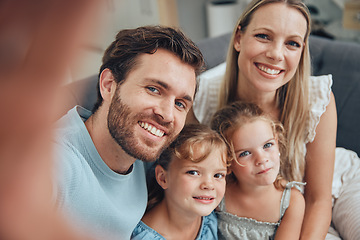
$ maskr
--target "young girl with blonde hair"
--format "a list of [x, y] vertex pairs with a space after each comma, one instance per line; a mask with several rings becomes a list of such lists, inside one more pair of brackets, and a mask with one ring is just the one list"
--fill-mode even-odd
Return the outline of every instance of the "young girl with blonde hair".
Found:
[[211, 127], [222, 135], [229, 144], [233, 150], [234, 158], [230, 167], [231, 171], [227, 183], [225, 196], [218, 208], [219, 239], [241, 239], [248, 240], [271, 239], [283, 240], [299, 239], [304, 214], [305, 202], [301, 192], [291, 188], [296, 187], [300, 190], [303, 183], [297, 182], [287, 182], [280, 176], [279, 171], [286, 160], [283, 156], [286, 152], [284, 133], [284, 129], [281, 123], [273, 120], [268, 116], [255, 104], [240, 102], [236, 102], [217, 111], [211, 123]]
[[186, 125], [174, 142], [161, 154], [154, 171], [155, 176], [149, 186], [149, 197], [147, 210], [142, 220], [135, 229], [132, 235], [132, 239], [193, 239], [202, 240], [217, 239], [217, 219], [213, 211], [216, 208], [223, 197], [225, 190], [225, 178], [230, 158], [229, 150], [225, 142], [218, 133], [212, 130], [208, 126], [199, 124]]

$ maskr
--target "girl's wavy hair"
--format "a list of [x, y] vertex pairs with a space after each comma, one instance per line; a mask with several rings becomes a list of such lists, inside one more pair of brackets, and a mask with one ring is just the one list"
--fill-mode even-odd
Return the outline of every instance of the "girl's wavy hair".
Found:
[[[257, 120], [262, 120], [268, 122], [272, 129], [274, 135], [278, 142], [279, 149], [280, 155], [280, 170], [286, 163], [286, 148], [285, 131], [281, 123], [273, 120], [260, 109], [256, 104], [239, 101], [237, 101], [218, 110], [214, 115], [211, 121], [211, 128], [219, 133], [224, 139], [230, 147], [230, 153], [233, 161], [235, 161], [241, 165], [237, 160], [237, 157], [234, 150], [234, 145], [231, 140], [235, 131], [246, 124], [253, 122]], [[280, 171], [274, 184], [278, 188], [284, 188], [282, 179], [283, 179], [281, 172]], [[230, 181], [237, 181], [235, 176], [231, 173], [228, 177]]]
[[[311, 72], [311, 68], [309, 48], [309, 36], [311, 29], [311, 20], [309, 11], [305, 4], [300, 0], [252, 0], [248, 5], [240, 17], [234, 29], [229, 46], [227, 57], [227, 63], [225, 75], [221, 85], [218, 103], [218, 109], [234, 101], [239, 100], [236, 94], [239, 71], [237, 63], [238, 53], [234, 48], [234, 43], [237, 31], [245, 32], [252, 19], [254, 13], [263, 6], [274, 3], [282, 3], [299, 11], [305, 18], [307, 25], [307, 30], [304, 37], [304, 46], [298, 67], [292, 79], [286, 84], [278, 89], [276, 93], [276, 100], [280, 110], [280, 119], [287, 133], [287, 152], [283, 155], [288, 157], [288, 164], [282, 169], [282, 173], [285, 178], [290, 181], [302, 181], [305, 167], [305, 157], [306, 151], [304, 144], [307, 137], [307, 121], [309, 117], [309, 80]], [[240, 25], [240, 31], [238, 28]]]
[[[204, 60], [201, 52], [194, 42], [178, 29], [161, 26], [145, 26], [140, 28], [122, 30], [117, 34], [115, 39], [106, 50], [102, 59], [102, 65], [99, 72], [99, 79], [103, 69], [110, 69], [113, 75], [115, 80], [118, 84], [122, 84], [131, 70], [135, 69], [140, 54], [153, 54], [159, 49], [164, 49], [169, 51], [179, 58], [183, 62], [193, 67], [197, 77], [204, 69]], [[99, 83], [97, 86], [97, 92], [98, 98], [92, 110], [94, 114], [101, 105], [103, 100], [99, 88]]]
[[148, 182], [148, 203], [146, 212], [150, 210], [164, 199], [164, 190], [157, 182], [155, 176], [155, 169], [156, 165], [160, 165], [165, 171], [168, 171], [170, 163], [176, 159], [180, 161], [187, 160], [197, 163], [202, 161], [208, 157], [214, 149], [219, 149], [223, 154], [221, 159], [227, 167], [230, 166], [231, 157], [229, 149], [226, 143], [219, 134], [208, 126], [201, 124], [187, 124], [183, 129], [175, 140], [169, 147], [164, 150], [154, 165], [150, 170]]

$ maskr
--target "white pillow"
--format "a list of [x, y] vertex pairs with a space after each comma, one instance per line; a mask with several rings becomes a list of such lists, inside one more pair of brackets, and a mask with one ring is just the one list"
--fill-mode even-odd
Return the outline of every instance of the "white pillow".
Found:
[[217, 107], [218, 101], [219, 90], [221, 82], [225, 73], [226, 67], [226, 63], [224, 62], [213, 68], [206, 71], [199, 76], [199, 88], [197, 93], [195, 99], [193, 106], [194, 113], [196, 117], [201, 123], [209, 125], [212, 116], [215, 112]]

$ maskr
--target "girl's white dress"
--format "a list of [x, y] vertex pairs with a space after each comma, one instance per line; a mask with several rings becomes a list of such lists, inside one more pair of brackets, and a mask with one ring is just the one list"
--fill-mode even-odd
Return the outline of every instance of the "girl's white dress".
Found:
[[221, 202], [218, 207], [219, 211], [216, 212], [218, 219], [218, 232], [219, 240], [223, 239], [226, 240], [238, 240], [236, 239], [249, 240], [274, 239], [276, 231], [290, 203], [291, 189], [294, 187], [301, 191], [301, 185], [305, 185], [303, 183], [293, 182], [288, 182], [283, 192], [279, 211], [280, 213], [280, 219], [276, 223], [258, 221], [254, 219], [244, 217], [240, 217], [227, 212], [226, 213], [225, 201], [225, 197]]

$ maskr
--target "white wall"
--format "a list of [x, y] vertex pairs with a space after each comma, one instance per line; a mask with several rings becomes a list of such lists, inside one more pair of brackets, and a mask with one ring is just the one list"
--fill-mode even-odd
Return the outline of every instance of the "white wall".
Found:
[[99, 24], [98, 26], [94, 26], [94, 32], [90, 38], [89, 36], [89, 41], [82, 50], [82, 53], [71, 67], [71, 81], [74, 81], [88, 77], [98, 73], [104, 51], [107, 47], [114, 39], [117, 32], [122, 29], [129, 28], [134, 28], [139, 26], [159, 23], [157, 0], [104, 0], [104, 4], [100, 10], [98, 16], [94, 16]]
[[206, 15], [206, 11], [205, 7], [207, 0], [177, 0], [177, 4], [180, 28], [194, 41], [201, 40], [207, 36]]

